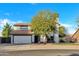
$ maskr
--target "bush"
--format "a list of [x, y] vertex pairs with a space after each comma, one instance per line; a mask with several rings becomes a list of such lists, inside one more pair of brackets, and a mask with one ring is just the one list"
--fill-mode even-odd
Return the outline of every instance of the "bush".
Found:
[[65, 43], [65, 42], [64, 38], [60, 38], [60, 43]]

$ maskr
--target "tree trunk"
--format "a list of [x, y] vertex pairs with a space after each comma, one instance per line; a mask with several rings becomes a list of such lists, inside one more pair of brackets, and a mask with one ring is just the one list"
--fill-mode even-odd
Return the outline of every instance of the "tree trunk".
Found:
[[41, 35], [40, 38], [40, 42], [47, 44], [45, 43], [47, 43], [47, 39], [46, 35]]
[[44, 34], [43, 41], [45, 45], [47, 42], [47, 38]]

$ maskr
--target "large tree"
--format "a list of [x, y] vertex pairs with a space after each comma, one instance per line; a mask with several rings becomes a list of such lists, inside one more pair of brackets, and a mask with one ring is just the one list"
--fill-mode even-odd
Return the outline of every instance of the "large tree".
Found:
[[3, 37], [8, 38], [10, 36], [11, 26], [7, 23], [6, 23], [3, 28], [2, 33]]
[[46, 36], [47, 35], [52, 32], [53, 32], [56, 27], [55, 27], [57, 23], [58, 25], [57, 20], [58, 14], [57, 13], [53, 13], [49, 11], [40, 11], [37, 15], [33, 17], [32, 22], [32, 29], [34, 32], [35, 33], [33, 34], [40, 35], [40, 37], [44, 38], [40, 40], [42, 40], [45, 39], [44, 41], [46, 41]]

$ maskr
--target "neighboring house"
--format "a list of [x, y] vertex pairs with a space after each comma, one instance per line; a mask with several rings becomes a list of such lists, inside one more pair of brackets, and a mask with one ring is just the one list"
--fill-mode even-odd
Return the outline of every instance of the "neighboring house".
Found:
[[13, 29], [10, 34], [11, 34], [11, 43], [16, 44], [20, 44], [23, 43], [21, 44], [26, 43], [34, 43], [34, 36], [32, 31], [31, 30], [31, 24], [18, 23], [16, 24], [14, 24]]
[[79, 42], [79, 29], [77, 29], [77, 30], [72, 36], [72, 40], [78, 42]]

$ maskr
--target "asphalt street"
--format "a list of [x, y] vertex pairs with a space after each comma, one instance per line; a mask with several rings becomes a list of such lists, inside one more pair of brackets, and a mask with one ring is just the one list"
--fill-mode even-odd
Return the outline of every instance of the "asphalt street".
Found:
[[28, 50], [18, 51], [14, 51], [4, 52], [0, 52], [0, 56], [79, 56], [79, 50], [58, 50], [54, 49], [56, 50], [30, 50], [26, 51]]

